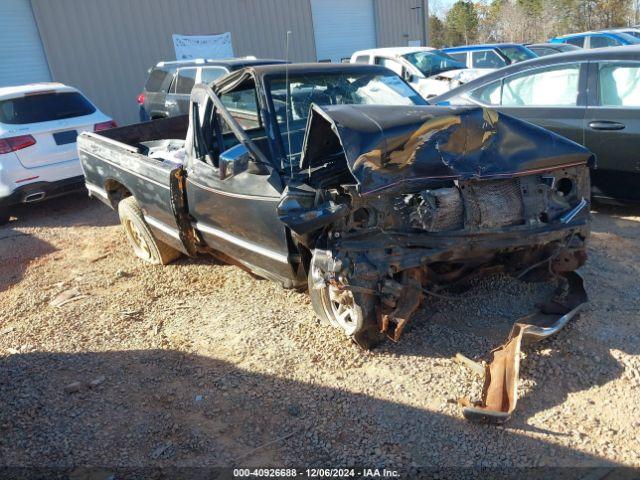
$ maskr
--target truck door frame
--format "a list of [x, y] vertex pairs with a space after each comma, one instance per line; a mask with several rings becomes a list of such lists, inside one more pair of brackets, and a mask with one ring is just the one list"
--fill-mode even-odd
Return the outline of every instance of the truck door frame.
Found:
[[[187, 159], [186, 192], [190, 215], [195, 218], [194, 226], [209, 246], [241, 263], [259, 275], [281, 283], [286, 287], [298, 286], [303, 283], [299, 270], [298, 256], [292, 246], [288, 231], [278, 218], [276, 210], [283, 188], [279, 172], [226, 108], [219, 96], [208, 85], [198, 84], [191, 93], [190, 126], [187, 144]], [[238, 143], [244, 146], [256, 162], [267, 167], [268, 175], [256, 175], [245, 171], [236, 177], [221, 180], [216, 166], [206, 162], [198, 145], [203, 141], [198, 136], [200, 116], [213, 118], [218, 113], [227, 124]], [[236, 82], [221, 91], [227, 94], [241, 84]], [[220, 143], [219, 135], [214, 135], [213, 142]], [[225, 146], [219, 146], [220, 154]]]

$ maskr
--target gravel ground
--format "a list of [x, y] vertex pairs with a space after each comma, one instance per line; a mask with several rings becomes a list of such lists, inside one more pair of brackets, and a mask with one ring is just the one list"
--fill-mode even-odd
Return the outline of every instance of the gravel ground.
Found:
[[[505, 427], [474, 425], [464, 421], [457, 400], [462, 397], [479, 398], [482, 379], [450, 359], [458, 352], [485, 361], [516, 317], [527, 312], [549, 292], [545, 285], [528, 285], [500, 276], [484, 280], [457, 301], [432, 300], [425, 304], [399, 344], [387, 343], [373, 352], [363, 352], [332, 328], [317, 324], [306, 293], [286, 290], [235, 267], [203, 259], [182, 259], [166, 268], [145, 265], [133, 257], [114, 212], [85, 196], [70, 196], [17, 212], [19, 217], [0, 230], [0, 466], [73, 467], [80, 465], [120, 467], [176, 466], [366, 466], [415, 467], [640, 466], [640, 418], [640, 327], [640, 210], [600, 207], [595, 216], [589, 263], [582, 269], [591, 300], [584, 314], [554, 338], [524, 350], [521, 380], [522, 395], [515, 418]], [[79, 296], [57, 308], [50, 303], [68, 290]]]

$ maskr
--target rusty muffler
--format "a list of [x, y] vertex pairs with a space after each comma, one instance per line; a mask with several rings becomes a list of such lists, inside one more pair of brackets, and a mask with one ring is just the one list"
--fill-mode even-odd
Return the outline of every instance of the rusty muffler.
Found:
[[472, 406], [464, 406], [463, 415], [467, 420], [478, 423], [501, 424], [507, 422], [511, 417], [517, 405], [520, 362], [520, 353], [523, 342], [531, 343], [545, 339], [557, 333], [570, 321], [577, 316], [587, 300], [583, 279], [577, 272], [568, 272], [559, 275], [567, 281], [568, 291], [562, 300], [554, 299], [541, 307], [541, 311], [519, 319], [514, 325], [505, 343], [493, 351], [493, 358], [490, 364], [485, 367], [485, 379], [481, 401]]

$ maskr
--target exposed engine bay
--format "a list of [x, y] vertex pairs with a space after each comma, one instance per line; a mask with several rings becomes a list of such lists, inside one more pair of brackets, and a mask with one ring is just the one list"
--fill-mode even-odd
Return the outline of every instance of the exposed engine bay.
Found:
[[[382, 308], [381, 331], [397, 342], [411, 314], [406, 305], [407, 290], [414, 290], [413, 310], [421, 304], [424, 289], [438, 291], [460, 283], [470, 276], [477, 276], [480, 270], [494, 271], [498, 268], [514, 276], [521, 275], [530, 266], [547, 261], [556, 273], [576, 270], [586, 261], [584, 250], [588, 231], [585, 227], [565, 229], [569, 220], [580, 214], [588, 214], [587, 204], [581, 193], [589, 191], [588, 169], [584, 166], [566, 169], [514, 179], [490, 181], [455, 181], [449, 186], [401, 195], [379, 195], [364, 199], [348, 188], [326, 191], [326, 197], [320, 199], [321, 209], [305, 213], [305, 219], [309, 222], [334, 220], [324, 231], [324, 236], [316, 241], [311, 269], [315, 284], [331, 285], [339, 290], [364, 291], [368, 289], [380, 297]], [[296, 203], [311, 199], [304, 192], [301, 197], [291, 188], [287, 199]], [[304, 242], [309, 241], [309, 232], [302, 230], [299, 239]]]
[[[344, 108], [333, 117], [331, 110], [314, 107], [300, 170], [286, 188], [278, 209], [281, 220], [289, 227], [295, 240], [310, 252], [310, 290], [316, 313], [346, 332], [359, 344], [369, 349], [385, 336], [397, 342], [415, 311], [432, 297], [452, 289], [459, 291], [472, 278], [500, 271], [518, 278], [561, 279], [558, 293], [540, 313], [553, 315], [529, 327], [523, 327], [508, 340], [518, 345], [508, 349], [507, 369], [502, 355], [502, 371], [490, 370], [493, 386], [484, 388], [495, 398], [495, 389], [515, 388], [518, 379], [503, 382], [504, 371], [513, 373], [523, 335], [534, 328], [550, 328], [573, 317], [586, 298], [582, 284], [572, 273], [586, 262], [585, 244], [589, 235], [589, 153], [581, 147], [551, 133], [498, 114], [478, 109], [455, 115], [420, 120], [419, 125], [410, 125], [411, 112], [405, 112], [400, 121], [376, 116], [376, 111], [344, 113]], [[468, 418], [499, 423], [507, 419], [515, 407], [515, 396], [512, 391], [513, 401], [501, 403], [499, 409], [485, 398], [468, 411]]]

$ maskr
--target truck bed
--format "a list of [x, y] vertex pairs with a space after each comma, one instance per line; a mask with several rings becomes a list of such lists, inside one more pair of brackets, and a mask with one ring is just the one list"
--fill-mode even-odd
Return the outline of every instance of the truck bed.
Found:
[[176, 223], [171, 204], [170, 185], [171, 171], [184, 161], [184, 145], [188, 127], [188, 115], [124, 126], [98, 133], [84, 132], [78, 136], [78, 151], [85, 177], [86, 186], [90, 193], [115, 209], [119, 200], [125, 196], [131, 195], [135, 197], [154, 233], [164, 242], [182, 251], [183, 246], [179, 239]]
[[180, 115], [182, 116], [173, 117], [119, 127], [102, 132], [97, 135], [116, 141], [143, 151], [155, 142], [162, 140], [173, 139], [184, 141], [187, 134], [189, 119], [188, 115]]

